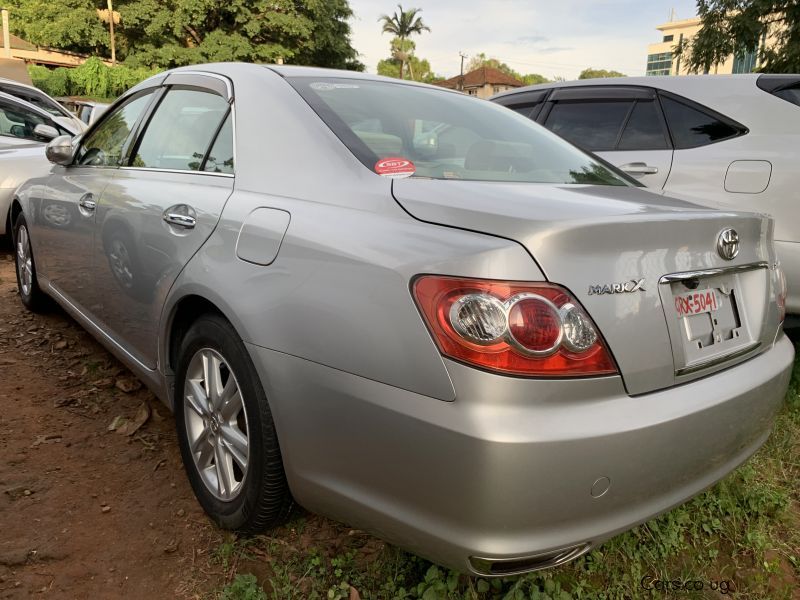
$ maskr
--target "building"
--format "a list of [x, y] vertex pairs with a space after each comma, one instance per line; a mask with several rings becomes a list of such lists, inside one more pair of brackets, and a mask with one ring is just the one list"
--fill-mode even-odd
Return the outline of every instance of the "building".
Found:
[[76, 53], [39, 47], [28, 42], [10, 33], [8, 43], [7, 45], [4, 35], [0, 32], [0, 58], [22, 60], [27, 64], [34, 64], [52, 67], [75, 67], [84, 63], [87, 57]]
[[[662, 33], [662, 41], [648, 46], [646, 75], [685, 75], [690, 74], [687, 68], [685, 59], [681, 57], [675, 57], [672, 52], [679, 45], [689, 41], [702, 29], [702, 23], [699, 17], [688, 19], [671, 21], [655, 28]], [[743, 50], [740, 54], [730, 56], [722, 63], [713, 68], [710, 73], [718, 74], [749, 73], [757, 70], [757, 51], [749, 52]], [[771, 40], [762, 38], [761, 44], [767, 43]]]
[[469, 95], [484, 99], [488, 98], [495, 94], [511, 89], [524, 86], [524, 83], [498, 69], [490, 67], [482, 67], [473, 71], [445, 80], [433, 83], [439, 86], [464, 92]]

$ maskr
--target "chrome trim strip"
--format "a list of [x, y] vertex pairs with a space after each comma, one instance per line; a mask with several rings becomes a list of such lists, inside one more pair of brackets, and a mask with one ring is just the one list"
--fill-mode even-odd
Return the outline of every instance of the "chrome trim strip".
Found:
[[[593, 546], [590, 541], [573, 546], [569, 546], [560, 550], [519, 557], [498, 559], [478, 556], [470, 556], [468, 560], [472, 570], [475, 574], [485, 577], [506, 577], [546, 569], [567, 563], [587, 553]], [[493, 565], [509, 564], [522, 563], [522, 566], [505, 570], [492, 570]]]
[[80, 320], [85, 328], [89, 328], [98, 334], [109, 344], [121, 353], [143, 371], [151, 374], [156, 372], [156, 370], [148, 367], [117, 342], [90, 319], [68, 299], [59, 290], [52, 282], [48, 282], [49, 291], [58, 296], [59, 301], [65, 305], [65, 308]]
[[689, 374], [739, 358], [748, 354], [759, 348], [762, 345], [760, 341], [756, 341], [739, 350], [719, 356], [715, 357], [711, 359], [675, 370], [675, 375], [678, 376]]
[[699, 270], [670, 274], [662, 276], [659, 281], [660, 285], [703, 277], [707, 277], [724, 274], [738, 273], [770, 267], [768, 261], [760, 261], [758, 262], [727, 267], [715, 268]]
[[219, 173], [195, 170], [162, 169], [160, 168], [135, 167], [131, 166], [121, 166], [117, 169], [124, 170], [155, 172], [179, 174], [204, 175], [208, 176], [230, 178], [234, 178], [235, 174], [223, 173]]

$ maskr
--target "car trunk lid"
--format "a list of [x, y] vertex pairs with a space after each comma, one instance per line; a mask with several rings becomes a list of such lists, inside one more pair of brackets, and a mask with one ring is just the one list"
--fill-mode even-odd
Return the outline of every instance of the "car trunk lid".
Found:
[[[527, 249], [549, 281], [566, 286], [585, 307], [603, 334], [616, 360], [629, 393], [638, 394], [675, 385], [743, 361], [773, 342], [779, 323], [773, 280], [770, 220], [762, 215], [714, 211], [631, 187], [447, 181], [410, 178], [393, 181], [393, 195], [406, 211], [419, 220], [500, 236], [518, 242]], [[738, 255], [726, 261], [717, 250], [718, 236], [728, 227], [738, 232]], [[679, 313], [679, 302], [697, 302], [697, 314]]]

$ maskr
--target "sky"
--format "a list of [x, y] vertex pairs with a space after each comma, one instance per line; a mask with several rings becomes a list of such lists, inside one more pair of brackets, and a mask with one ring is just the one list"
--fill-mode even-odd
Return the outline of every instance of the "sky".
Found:
[[[616, 70], [631, 76], [644, 75], [648, 44], [661, 41], [661, 34], [654, 27], [669, 20], [673, 8], [677, 19], [692, 18], [696, 13], [696, 0], [405, 0], [404, 8], [422, 8], [421, 17], [432, 30], [415, 37], [417, 57], [428, 59], [435, 73], [447, 77], [458, 75], [460, 68], [459, 52], [472, 56], [481, 52], [500, 60], [521, 73], [538, 73], [549, 78], [556, 76], [575, 79], [582, 70], [588, 67]], [[397, 11], [396, 0], [348, 0], [355, 15], [351, 22], [353, 43], [368, 71], [374, 73], [379, 60], [388, 57], [391, 35], [381, 33], [380, 15]]]

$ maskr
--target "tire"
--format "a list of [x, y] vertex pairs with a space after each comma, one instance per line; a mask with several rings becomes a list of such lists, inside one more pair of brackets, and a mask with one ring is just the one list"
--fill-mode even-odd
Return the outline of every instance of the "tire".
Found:
[[[257, 373], [243, 343], [230, 324], [220, 316], [211, 314], [199, 317], [190, 327], [181, 341], [177, 364], [175, 395], [175, 412], [177, 431], [183, 463], [195, 495], [205, 511], [220, 527], [248, 534], [262, 532], [283, 522], [289, 514], [293, 503], [286, 479], [276, 432], [268, 403]], [[222, 390], [221, 394], [209, 394], [210, 389]], [[238, 388], [240, 403], [236, 398], [233, 388]], [[219, 403], [213, 406], [208, 396]]]
[[15, 268], [19, 295], [22, 302], [26, 308], [34, 312], [45, 312], [50, 306], [49, 299], [39, 286], [36, 274], [36, 267], [30, 237], [29, 229], [24, 214], [19, 214], [14, 223], [13, 234], [13, 245], [15, 260]]

